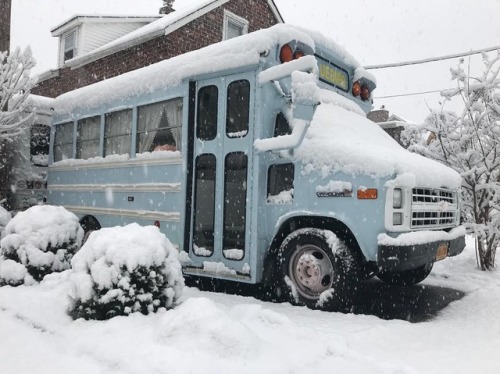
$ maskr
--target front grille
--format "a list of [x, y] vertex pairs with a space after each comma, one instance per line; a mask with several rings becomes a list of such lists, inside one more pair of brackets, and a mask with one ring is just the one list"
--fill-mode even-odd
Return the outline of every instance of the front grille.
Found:
[[411, 227], [416, 229], [429, 228], [441, 228], [452, 227], [456, 225], [459, 212], [458, 213], [457, 195], [455, 191], [443, 189], [413, 188], [412, 193], [412, 212]]
[[422, 203], [436, 203], [444, 201], [456, 205], [456, 193], [452, 191], [441, 189], [435, 189], [413, 188], [413, 202]]

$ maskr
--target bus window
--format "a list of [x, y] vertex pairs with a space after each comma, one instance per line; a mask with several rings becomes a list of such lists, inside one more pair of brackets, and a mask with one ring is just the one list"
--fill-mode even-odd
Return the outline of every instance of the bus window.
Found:
[[281, 112], [277, 114], [275, 124], [274, 137], [286, 135], [291, 135], [292, 131], [288, 122], [288, 121], [285, 116], [285, 115]]
[[104, 156], [115, 154], [130, 154], [131, 140], [132, 112], [131, 109], [124, 110], [105, 114], [104, 146]]
[[214, 250], [214, 230], [216, 178], [216, 157], [212, 154], [202, 154], [197, 157], [195, 169], [195, 195], [193, 225], [193, 250], [196, 255], [206, 257], [211, 256]]
[[211, 140], [215, 139], [217, 132], [218, 110], [218, 88], [214, 85], [202, 87], [198, 92], [198, 105], [197, 128], [197, 138], [201, 140]]
[[181, 144], [182, 110], [182, 98], [175, 99], [156, 103], [138, 107], [137, 135], [136, 142], [136, 152], [140, 153], [167, 150], [170, 151], [180, 150]]
[[244, 257], [245, 241], [246, 211], [247, 175], [248, 158], [246, 154], [239, 152], [227, 154], [225, 161], [224, 182], [224, 217], [223, 248], [225, 257], [234, 260], [240, 260]]
[[267, 197], [274, 197], [279, 195], [284, 192], [292, 191], [294, 187], [294, 164], [290, 163], [285, 164], [277, 164], [269, 166], [268, 175], [268, 186]]
[[63, 123], [56, 126], [55, 134], [54, 149], [54, 162], [64, 160], [73, 157], [73, 133], [74, 125], [72, 121], [67, 123]]
[[94, 116], [77, 121], [76, 159], [87, 159], [95, 157], [100, 156], [100, 134], [101, 116]]
[[45, 125], [41, 124], [36, 124], [31, 127], [30, 148], [31, 159], [34, 165], [41, 166], [47, 166], [48, 162], [48, 158], [50, 141], [50, 126]]
[[226, 126], [226, 133], [229, 138], [239, 138], [243, 137], [248, 133], [249, 123], [249, 112], [250, 90], [250, 83], [246, 80], [238, 80], [240, 81], [235, 81], [229, 84], [227, 91], [227, 103]]

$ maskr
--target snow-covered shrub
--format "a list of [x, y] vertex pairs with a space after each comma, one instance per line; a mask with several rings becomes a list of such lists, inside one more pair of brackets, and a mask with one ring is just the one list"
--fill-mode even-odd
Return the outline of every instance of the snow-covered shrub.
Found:
[[83, 230], [79, 224], [78, 217], [62, 207], [46, 205], [32, 207], [23, 212], [18, 213], [15, 217], [10, 220], [5, 229], [5, 236], [0, 242], [0, 285], [8, 284], [13, 285], [28, 284], [42, 280], [45, 275], [54, 272], [59, 272], [70, 268], [72, 255], [79, 249], [83, 236]]
[[143, 227], [135, 223], [122, 227], [104, 228], [91, 234], [85, 244], [72, 260], [73, 273], [71, 277], [73, 285], [72, 304], [69, 312], [75, 319], [80, 318], [101, 320], [137, 312], [145, 314], [155, 312], [160, 308], [170, 308], [180, 296], [184, 285], [184, 281], [177, 251], [168, 239], [154, 226]]
[[12, 218], [11, 215], [6, 209], [1, 206], [0, 207], [0, 240], [3, 236], [3, 234], [6, 226], [11, 219]]

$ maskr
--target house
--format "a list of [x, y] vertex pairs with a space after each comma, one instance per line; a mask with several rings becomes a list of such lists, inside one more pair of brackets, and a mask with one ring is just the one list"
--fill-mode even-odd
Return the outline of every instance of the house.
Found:
[[402, 145], [401, 138], [401, 134], [408, 122], [404, 119], [394, 114], [389, 115], [389, 111], [383, 106], [380, 108], [382, 109], [374, 110], [368, 113], [367, 118], [376, 123], [394, 139], [400, 144]]
[[59, 38], [59, 63], [57, 68], [40, 75], [38, 85], [31, 91], [36, 95], [55, 97], [69, 91], [137, 69], [217, 42], [284, 22], [273, 0], [185, 0], [175, 11], [173, 7], [173, 0], [166, 0], [160, 10], [160, 15], [151, 17], [75, 16], [52, 29], [52, 36]]

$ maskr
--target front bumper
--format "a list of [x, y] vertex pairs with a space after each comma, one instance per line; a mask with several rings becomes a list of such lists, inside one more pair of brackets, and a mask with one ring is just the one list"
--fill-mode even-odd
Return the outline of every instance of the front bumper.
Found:
[[401, 271], [413, 269], [436, 261], [438, 249], [442, 244], [447, 244], [448, 249], [447, 256], [455, 256], [461, 253], [465, 247], [465, 236], [463, 235], [449, 240], [438, 240], [426, 243], [409, 245], [387, 244], [379, 244], [378, 249], [377, 265], [380, 271]]

